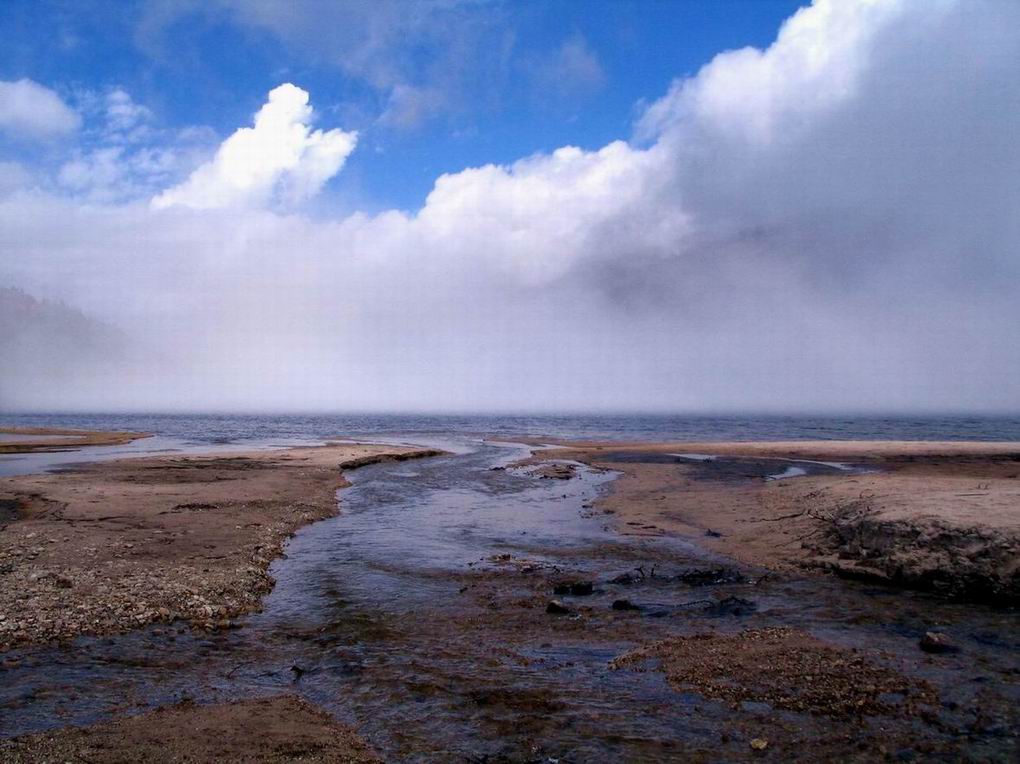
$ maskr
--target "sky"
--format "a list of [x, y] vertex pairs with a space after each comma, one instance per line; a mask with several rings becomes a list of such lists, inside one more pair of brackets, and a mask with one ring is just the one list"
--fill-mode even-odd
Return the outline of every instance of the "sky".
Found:
[[69, 306], [104, 329], [102, 352], [76, 352], [53, 321], [28, 333], [24, 312], [2, 312], [5, 335], [19, 338], [0, 372], [0, 409], [71, 410], [870, 412], [1020, 412], [1020, 141], [1020, 5], [1009, 0], [819, 0], [813, 4], [756, 0], [699, 2], [289, 1], [9, 2], [0, 7], [0, 284]]

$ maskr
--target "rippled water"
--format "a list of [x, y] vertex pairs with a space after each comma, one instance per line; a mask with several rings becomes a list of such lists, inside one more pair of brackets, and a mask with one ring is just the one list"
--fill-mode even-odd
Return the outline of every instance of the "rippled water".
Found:
[[[238, 629], [206, 635], [161, 626], [109, 639], [80, 639], [73, 647], [13, 651], [0, 669], [0, 736], [92, 721], [189, 697], [206, 702], [284, 691], [299, 692], [357, 727], [390, 761], [464, 760], [674, 760], [693, 745], [713, 747], [722, 759], [744, 753], [747, 743], [720, 744], [720, 733], [738, 721], [761, 726], [761, 709], [740, 710], [668, 689], [657, 672], [610, 671], [609, 660], [638, 643], [686, 630], [784, 624], [804, 628], [838, 643], [881, 650], [917, 661], [916, 638], [935, 623], [963, 646], [970, 669], [963, 675], [935, 662], [917, 667], [958, 710], [946, 711], [947, 730], [962, 728], [978, 694], [993, 689], [1017, 704], [1020, 693], [1000, 680], [1019, 670], [1016, 614], [952, 605], [928, 597], [819, 579], [757, 579], [758, 573], [710, 587], [681, 586], [659, 574], [627, 586], [612, 579], [637, 568], [662, 574], [726, 563], [678, 539], [622, 536], [609, 531], [589, 505], [613, 474], [582, 469], [572, 481], [544, 480], [501, 468], [528, 450], [460, 436], [425, 442], [455, 453], [430, 460], [369, 466], [347, 474], [354, 484], [341, 493], [342, 514], [300, 530], [271, 570], [278, 582], [261, 613], [242, 620]], [[593, 595], [561, 598], [580, 618], [545, 614], [553, 579], [594, 581]], [[827, 720], [804, 715], [796, 720], [808, 735], [826, 733]], [[710, 605], [735, 596], [753, 605], [730, 613]], [[609, 606], [621, 596], [641, 605], [641, 613], [619, 613]], [[974, 742], [996, 750], [1002, 731], [991, 731]]]

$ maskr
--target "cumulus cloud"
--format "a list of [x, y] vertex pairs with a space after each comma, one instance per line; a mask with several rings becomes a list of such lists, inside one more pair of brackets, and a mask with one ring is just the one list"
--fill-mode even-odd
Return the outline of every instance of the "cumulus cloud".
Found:
[[307, 92], [289, 83], [271, 90], [267, 101], [255, 116], [253, 128], [241, 128], [223, 142], [213, 159], [195, 170], [185, 182], [156, 196], [152, 202], [154, 208], [159, 209], [177, 205], [197, 209], [210, 209], [276, 202], [292, 205], [314, 196], [330, 178], [338, 172], [356, 145], [357, 134], [336, 129], [325, 131], [311, 129], [312, 112]]
[[29, 79], [22, 79], [15, 81], [0, 81], [0, 128], [21, 137], [47, 139], [73, 132], [80, 126], [80, 116], [66, 104], [56, 92]]
[[[617, 141], [593, 151], [567, 147], [505, 166], [490, 165], [441, 176], [420, 210], [316, 219], [251, 207], [221, 211], [208, 203], [156, 211], [141, 206], [81, 207], [69, 201], [21, 195], [0, 203], [0, 250], [19, 254], [0, 264], [0, 277], [33, 291], [64, 283], [68, 300], [103, 318], [131, 327], [166, 359], [143, 368], [121, 405], [143, 408], [415, 409], [1015, 410], [1020, 400], [1020, 348], [1017, 344], [1020, 223], [1020, 147], [1014, 135], [1020, 108], [1020, 5], [942, 0], [924, 5], [893, 0], [819, 1], [789, 19], [771, 47], [722, 53], [649, 107], [634, 142]], [[241, 201], [279, 194], [292, 169], [220, 176], [228, 143], [261, 129], [258, 121], [226, 141], [214, 160], [166, 194]], [[83, 378], [75, 388], [20, 387], [21, 406], [109, 404], [106, 389]], [[287, 146], [307, 146], [308, 117], [295, 105], [294, 140]], [[255, 177], [232, 186], [227, 177]]]

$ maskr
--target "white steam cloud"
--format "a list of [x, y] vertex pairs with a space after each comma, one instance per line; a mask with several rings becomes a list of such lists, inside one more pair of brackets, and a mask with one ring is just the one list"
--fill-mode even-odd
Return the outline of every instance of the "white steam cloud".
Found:
[[310, 132], [306, 95], [291, 85], [276, 89], [254, 124], [227, 138], [213, 161], [147, 205], [88, 207], [40, 195], [14, 194], [0, 202], [0, 251], [18, 253], [0, 264], [0, 275], [42, 297], [54, 293], [144, 339], [145, 352], [70, 386], [44, 384], [0, 388], [5, 405], [32, 408], [72, 407], [333, 409], [1016, 410], [1020, 405], [1020, 305], [1015, 296], [1020, 277], [1020, 145], [1015, 138], [1020, 109], [1020, 4], [1000, 2], [818, 1], [786, 22], [772, 47], [725, 52], [646, 109], [634, 143], [618, 141], [594, 152], [568, 147], [506, 166], [487, 166], [442, 176], [420, 210], [322, 220], [256, 208], [260, 203], [307, 198], [340, 168], [355, 139], [342, 131]]

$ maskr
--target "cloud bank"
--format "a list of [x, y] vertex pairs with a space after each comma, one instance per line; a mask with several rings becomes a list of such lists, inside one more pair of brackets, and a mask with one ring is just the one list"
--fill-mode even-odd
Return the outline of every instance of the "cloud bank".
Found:
[[819, 1], [787, 20], [771, 47], [724, 52], [645, 109], [633, 138], [590, 151], [575, 147], [441, 176], [420, 210], [314, 217], [279, 209], [313, 197], [354, 148], [354, 134], [311, 130], [307, 94], [290, 84], [276, 88], [250, 128], [241, 128], [183, 182], [139, 203], [87, 207], [69, 198], [19, 192], [0, 200], [0, 251], [18, 253], [0, 264], [0, 276], [40, 296], [59, 296], [135, 334], [143, 351], [119, 363], [128, 385], [112, 394], [105, 381], [0, 388], [5, 407], [50, 408], [553, 410], [1017, 410], [1020, 406], [1020, 303], [1014, 298], [1020, 278], [1020, 149], [1014, 131], [1020, 111], [1020, 6], [1000, 2]]

